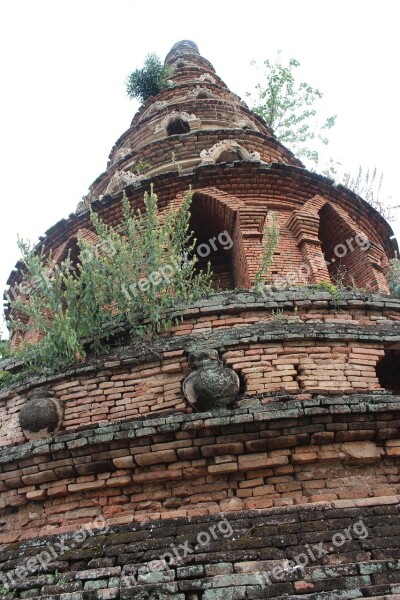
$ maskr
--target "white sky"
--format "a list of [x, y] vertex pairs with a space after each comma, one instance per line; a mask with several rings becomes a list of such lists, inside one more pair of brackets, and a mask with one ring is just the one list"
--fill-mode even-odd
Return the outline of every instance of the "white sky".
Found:
[[[255, 76], [249, 66], [250, 61], [274, 57], [277, 49], [281, 49], [285, 58], [294, 57], [301, 61], [300, 77], [324, 91], [323, 110], [338, 115], [337, 125], [330, 133], [328, 155], [341, 162], [346, 170], [356, 172], [359, 165], [378, 168], [384, 172], [386, 192], [397, 201], [397, 145], [400, 139], [397, 112], [399, 101], [398, 63], [399, 55], [398, 13], [396, 3], [389, 0], [337, 0], [333, 2], [317, 0], [253, 1], [248, 4], [205, 0], [201, 2], [165, 1], [141, 2], [133, 0], [70, 0], [64, 3], [52, 0], [0, 0], [0, 55], [1, 59], [0, 130], [0, 186], [1, 208], [0, 233], [0, 289], [4, 288], [8, 275], [18, 259], [17, 234], [35, 241], [54, 223], [73, 212], [92, 181], [105, 169], [108, 155], [115, 141], [128, 127], [139, 105], [125, 96], [124, 79], [134, 68], [141, 67], [146, 54], [154, 50], [163, 59], [173, 44], [182, 39], [192, 39], [229, 87], [241, 96], [252, 87]], [[400, 213], [397, 223], [391, 225], [400, 235]]]

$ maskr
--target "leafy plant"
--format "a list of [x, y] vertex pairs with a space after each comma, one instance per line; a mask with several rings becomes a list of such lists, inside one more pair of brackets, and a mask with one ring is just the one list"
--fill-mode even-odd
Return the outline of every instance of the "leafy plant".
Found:
[[255, 92], [246, 94], [251, 100], [253, 110], [265, 120], [268, 126], [272, 128], [275, 134], [281, 142], [286, 144], [294, 153], [309, 160], [314, 163], [318, 163], [319, 156], [314, 144], [318, 141], [324, 145], [328, 145], [328, 139], [324, 133], [335, 125], [336, 116], [326, 117], [321, 124], [317, 118], [317, 111], [315, 107], [317, 101], [322, 99], [323, 95], [321, 91], [304, 82], [296, 82], [294, 71], [301, 64], [295, 59], [291, 58], [286, 65], [281, 62], [280, 51], [273, 63], [268, 59], [264, 61], [263, 81], [255, 85]]
[[131, 99], [135, 98], [143, 103], [151, 96], [156, 96], [160, 91], [168, 86], [168, 79], [171, 75], [172, 71], [170, 67], [163, 64], [156, 54], [151, 53], [146, 56], [143, 68], [134, 70], [126, 79], [126, 88], [127, 94]]
[[279, 242], [280, 231], [278, 223], [277, 224], [276, 213], [272, 212], [264, 227], [262, 245], [262, 254], [259, 263], [254, 282], [257, 287], [261, 287], [267, 283], [269, 272], [273, 262], [273, 256]]
[[274, 322], [281, 323], [287, 321], [287, 318], [284, 316], [283, 309], [275, 309], [277, 310], [272, 309], [272, 319]]
[[66, 584], [67, 583], [67, 579], [65, 575], [56, 570], [54, 574], [54, 583], [57, 585], [61, 586]]
[[150, 163], [146, 162], [141, 159], [134, 165], [134, 170], [137, 175], [145, 175], [148, 170], [151, 167]]
[[0, 340], [0, 360], [3, 360], [9, 358], [10, 354], [9, 341], [7, 340]]
[[12, 374], [8, 371], [1, 371], [0, 369], [0, 389], [3, 389], [7, 387], [13, 382], [13, 378]]
[[318, 283], [310, 285], [310, 290], [321, 291], [325, 291], [329, 293], [332, 297], [335, 308], [338, 309], [342, 298], [340, 289], [332, 283], [327, 281], [323, 281]]
[[8, 600], [11, 600], [15, 598], [16, 594], [16, 590], [10, 591], [8, 584], [4, 584], [2, 588], [0, 590], [1, 595], [2, 593], [2, 598], [4, 598]]
[[335, 273], [331, 275], [332, 281], [335, 286], [338, 290], [343, 290], [350, 287], [352, 288], [356, 288], [355, 281], [353, 276], [349, 270], [343, 265], [339, 265], [337, 268]]
[[178, 174], [181, 174], [183, 169], [182, 168], [181, 164], [177, 161], [175, 152], [172, 152], [171, 155], [171, 161], [174, 166], [175, 167], [176, 167]]
[[299, 319], [298, 318], [298, 310], [297, 306], [295, 306], [293, 311], [293, 315], [289, 315], [285, 316], [284, 311], [283, 309], [275, 309], [277, 310], [272, 309], [272, 320], [277, 323], [297, 323]]
[[[167, 329], [172, 323], [165, 315], [165, 311], [179, 303], [186, 304], [196, 300], [210, 291], [210, 268], [205, 272], [196, 272], [197, 258], [193, 252], [196, 241], [189, 230], [191, 191], [187, 193], [181, 206], [175, 211], [172, 206], [159, 215], [157, 195], [152, 190], [144, 196], [144, 211], [133, 211], [125, 194], [123, 198], [123, 223], [117, 229], [104, 223], [98, 215], [91, 210], [91, 219], [99, 240], [95, 248], [85, 240], [78, 238], [79, 254], [77, 264], [72, 264], [70, 254], [55, 270], [51, 254], [46, 255], [43, 248], [38, 252], [29, 244], [19, 240], [25, 279], [30, 283], [10, 305], [21, 316], [10, 321], [12, 330], [24, 334], [33, 330], [40, 338], [35, 344], [25, 340], [17, 350], [18, 357], [34, 369], [46, 367], [52, 370], [59, 368], [64, 361], [81, 361], [86, 355], [87, 346], [96, 353], [101, 352], [115, 328], [127, 326], [133, 337], [138, 338]], [[176, 319], [182, 314], [177, 309]]]
[[389, 267], [386, 275], [388, 283], [389, 289], [392, 295], [400, 299], [400, 262], [396, 252], [395, 258], [389, 261]]

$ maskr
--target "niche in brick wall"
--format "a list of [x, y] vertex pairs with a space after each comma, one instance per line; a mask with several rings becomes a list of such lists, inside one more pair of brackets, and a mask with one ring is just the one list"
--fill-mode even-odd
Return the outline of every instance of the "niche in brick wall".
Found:
[[320, 221], [319, 226], [318, 237], [322, 244], [322, 251], [324, 255], [331, 281], [336, 284], [354, 287], [361, 287], [365, 284], [364, 277], [366, 266], [366, 257], [359, 255], [363, 253], [355, 240], [357, 235], [343, 217], [339, 215], [332, 205], [327, 203], [320, 209], [319, 214]]
[[396, 394], [400, 394], [400, 349], [385, 349], [385, 354], [377, 364], [376, 371], [380, 384], [383, 388]]
[[223, 204], [216, 199], [202, 194], [194, 194], [191, 207], [190, 228], [194, 233], [196, 241], [195, 252], [198, 259], [197, 269], [206, 271], [208, 262], [211, 262], [212, 278], [212, 287], [216, 290], [233, 289], [235, 285], [232, 260], [233, 256], [232, 252], [234, 240], [234, 215], [228, 215], [231, 211]]
[[190, 126], [187, 121], [179, 117], [177, 117], [170, 122], [167, 127], [167, 132], [168, 136], [177, 135], [188, 133], [190, 132]]

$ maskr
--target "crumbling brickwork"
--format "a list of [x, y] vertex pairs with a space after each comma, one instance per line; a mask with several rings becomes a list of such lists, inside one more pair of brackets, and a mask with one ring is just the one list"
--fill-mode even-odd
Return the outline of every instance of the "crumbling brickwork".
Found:
[[[78, 234], [95, 247], [98, 242], [89, 214], [89, 204], [107, 224], [117, 226], [122, 220], [121, 194], [126, 193], [133, 208], [143, 208], [143, 195], [153, 183], [161, 210], [179, 206], [190, 185], [193, 191], [190, 226], [196, 236], [200, 269], [212, 262], [214, 293], [183, 309], [183, 319], [158, 337], [135, 346], [127, 333], [119, 330], [107, 353], [52, 374], [27, 378], [0, 392], [0, 568], [0, 597], [57, 600], [243, 600], [269, 597], [306, 600], [393, 599], [400, 598], [399, 542], [400, 458], [400, 301], [388, 295], [385, 272], [396, 247], [390, 227], [375, 210], [348, 189], [307, 170], [276, 138], [271, 129], [228, 89], [193, 42], [185, 40], [175, 45], [165, 60], [172, 68], [171, 85], [146, 101], [110, 153], [107, 169], [95, 181], [75, 213], [50, 228], [41, 242], [56, 264], [69, 256], [78, 262]], [[263, 231], [274, 213], [281, 232], [266, 287], [254, 288], [262, 248]], [[211, 410], [200, 410], [193, 373], [200, 370]], [[213, 387], [225, 373], [235, 392], [231, 398], [224, 388], [212, 404]], [[15, 270], [9, 277], [10, 295], [16, 294], [21, 273]], [[174, 319], [180, 307], [172, 307], [165, 316]], [[19, 365], [11, 361], [4, 367], [18, 373]], [[29, 340], [38, 341], [31, 330]]]

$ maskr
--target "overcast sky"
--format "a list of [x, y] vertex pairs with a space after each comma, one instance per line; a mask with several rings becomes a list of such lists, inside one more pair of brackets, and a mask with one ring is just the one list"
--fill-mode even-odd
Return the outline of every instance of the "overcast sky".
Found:
[[[285, 58], [294, 57], [301, 62], [300, 77], [325, 92], [321, 110], [327, 114], [338, 114], [337, 126], [331, 132], [328, 154], [343, 164], [345, 169], [356, 172], [359, 164], [383, 170], [387, 194], [399, 200], [397, 189], [397, 146], [399, 135], [397, 115], [399, 100], [398, 72], [399, 44], [397, 8], [393, 1], [349, 0], [332, 2], [318, 0], [254, 1], [247, 3], [204, 0], [200, 3], [173, 1], [138, 2], [133, 0], [70, 0], [64, 3], [51, 0], [0, 0], [1, 111], [0, 190], [2, 207], [0, 225], [0, 284], [2, 289], [19, 255], [16, 245], [17, 234], [35, 241], [54, 223], [73, 212], [92, 181], [105, 169], [108, 155], [115, 141], [128, 127], [139, 105], [125, 96], [124, 79], [134, 68], [142, 66], [145, 55], [153, 50], [163, 58], [175, 42], [182, 39], [192, 39], [231, 89], [242, 97], [255, 80], [249, 64], [252, 59], [261, 61], [281, 50]], [[400, 232], [400, 216], [392, 226], [398, 236]]]

